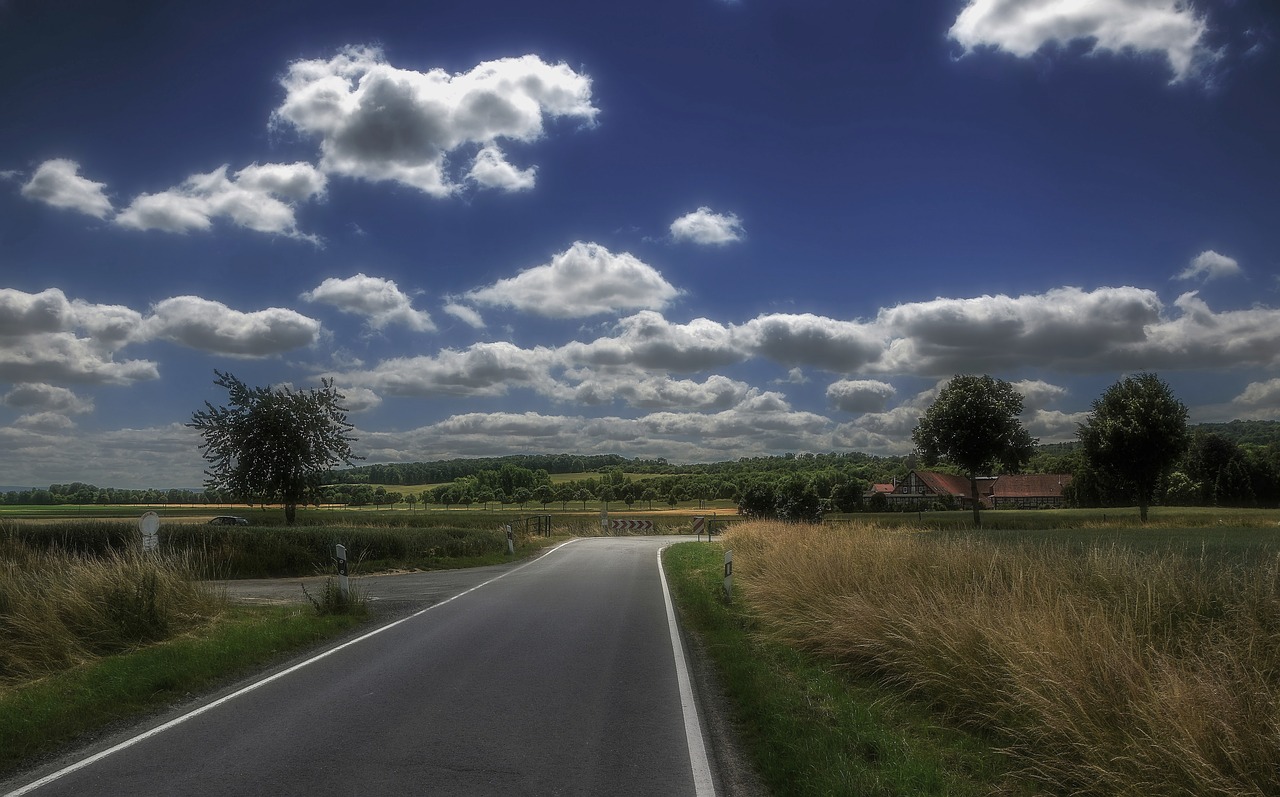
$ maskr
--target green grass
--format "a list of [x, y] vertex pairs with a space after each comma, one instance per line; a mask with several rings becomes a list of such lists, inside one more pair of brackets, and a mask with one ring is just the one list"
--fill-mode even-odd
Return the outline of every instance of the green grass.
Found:
[[352, 629], [361, 619], [352, 615], [317, 616], [309, 607], [243, 607], [232, 610], [205, 628], [168, 641], [103, 659], [31, 683], [0, 686], [0, 774], [10, 773], [33, 756], [48, 752], [113, 722], [166, 707], [190, 693], [208, 689], [281, 659], [289, 654]]
[[994, 792], [1021, 793], [1008, 781], [1008, 762], [994, 751], [989, 739], [941, 724], [928, 709], [870, 681], [855, 679], [823, 658], [768, 641], [757, 634], [753, 618], [740, 602], [724, 600], [722, 586], [723, 547], [718, 544], [691, 543], [671, 546], [663, 558], [674, 597], [684, 623], [703, 643], [729, 696], [748, 751], [766, 785], [777, 795], [861, 795], [868, 797], [989, 794]]

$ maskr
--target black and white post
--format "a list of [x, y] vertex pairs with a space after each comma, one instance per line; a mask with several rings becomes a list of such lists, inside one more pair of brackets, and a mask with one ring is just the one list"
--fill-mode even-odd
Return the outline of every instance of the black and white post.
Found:
[[724, 558], [724, 589], [726, 598], [732, 598], [732, 593], [733, 550], [726, 550]]
[[515, 552], [514, 547], [514, 536], [511, 524], [505, 524], [505, 530], [507, 539], [509, 554], [513, 556]]
[[339, 586], [343, 602], [349, 601], [349, 584], [347, 562], [346, 549], [344, 545], [336, 543], [335, 548], [338, 572], [338, 576]]

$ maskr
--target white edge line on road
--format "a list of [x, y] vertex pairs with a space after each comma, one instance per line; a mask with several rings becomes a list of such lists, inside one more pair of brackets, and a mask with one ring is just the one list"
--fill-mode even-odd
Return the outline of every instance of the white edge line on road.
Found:
[[662, 560], [662, 553], [669, 545], [658, 550], [657, 561], [662, 587], [674, 656], [691, 767], [697, 797], [716, 797], [716, 792], [708, 760], [696, 703], [693, 695], [691, 682]]
[[[455, 595], [400, 619], [379, 627], [361, 636], [329, 649], [319, 654], [173, 719], [165, 723], [8, 793], [3, 797], [21, 797], [57, 780], [175, 727], [213, 709], [341, 651], [480, 589], [541, 560], [546, 556], [580, 539], [570, 540], [557, 546], [538, 558], [503, 573]], [[668, 612], [670, 612], [670, 603], [668, 598]]]

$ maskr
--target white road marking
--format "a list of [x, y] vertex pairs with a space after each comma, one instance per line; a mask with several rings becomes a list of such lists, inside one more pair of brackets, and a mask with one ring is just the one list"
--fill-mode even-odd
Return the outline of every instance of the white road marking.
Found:
[[658, 551], [657, 559], [676, 667], [687, 741], [696, 797], [717, 797], [705, 747], [696, 703], [694, 697], [683, 648], [676, 622], [672, 600], [662, 563], [662, 553], [666, 546]]
[[357, 638], [337, 646], [185, 714], [109, 748], [8, 793], [5, 797], [22, 797], [42, 787], [186, 722], [209, 711], [312, 664], [453, 601], [540, 561], [551, 554], [579, 539], [573, 539], [559, 545], [549, 551], [544, 556], [521, 565], [438, 603], [371, 631]]

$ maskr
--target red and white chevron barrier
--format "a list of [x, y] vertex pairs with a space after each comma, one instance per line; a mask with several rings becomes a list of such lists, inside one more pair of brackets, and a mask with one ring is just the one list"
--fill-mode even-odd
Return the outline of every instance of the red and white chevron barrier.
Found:
[[609, 520], [611, 530], [640, 531], [647, 531], [652, 532], [654, 527], [652, 520], [615, 520]]

